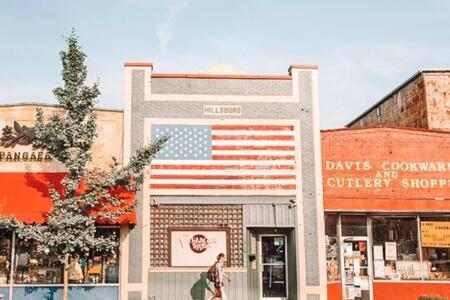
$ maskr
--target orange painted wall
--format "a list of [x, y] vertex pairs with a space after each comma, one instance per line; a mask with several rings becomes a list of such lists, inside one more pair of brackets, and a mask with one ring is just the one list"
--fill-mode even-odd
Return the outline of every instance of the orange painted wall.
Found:
[[340, 282], [334, 282], [332, 283], [328, 283], [327, 288], [328, 300], [342, 300], [342, 283]]
[[436, 295], [445, 296], [450, 299], [450, 284], [442, 283], [418, 283], [414, 282], [408, 283], [396, 283], [376, 282], [373, 284], [374, 294], [374, 300], [417, 300], [419, 296], [424, 295]]
[[[402, 282], [375, 282], [373, 285], [374, 300], [417, 300], [420, 295], [436, 295], [445, 296], [450, 299], [450, 283], [433, 283], [429, 282], [425, 283], [409, 282], [408, 283]], [[341, 282], [335, 282], [331, 283], [328, 283], [327, 288], [328, 296], [328, 300], [342, 300], [342, 289]]]
[[[444, 132], [385, 127], [334, 130], [323, 131], [321, 135], [322, 149], [322, 161], [324, 196], [324, 206], [326, 210], [347, 211], [450, 211], [450, 132]], [[407, 171], [403, 170], [396, 171], [395, 178], [386, 177], [383, 166], [400, 163], [430, 163], [441, 164], [441, 170], [419, 171], [417, 167]], [[440, 180], [439, 184], [433, 187], [409, 188], [402, 187], [402, 180], [418, 180], [424, 179], [428, 182]], [[373, 186], [374, 179], [380, 179], [379, 174], [383, 175], [382, 179], [390, 182], [377, 187]], [[345, 186], [336, 186], [336, 179], [345, 180]], [[340, 167], [336, 167], [338, 163], [342, 163]], [[350, 180], [352, 184], [346, 184]]]

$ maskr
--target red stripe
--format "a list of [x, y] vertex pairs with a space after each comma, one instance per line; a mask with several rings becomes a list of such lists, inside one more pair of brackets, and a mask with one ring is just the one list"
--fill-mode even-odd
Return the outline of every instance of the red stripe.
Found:
[[295, 170], [295, 165], [151, 165], [151, 169], [157, 169], [178, 170]]
[[295, 156], [291, 155], [282, 156], [278, 156], [272, 155], [274, 156], [254, 155], [213, 155], [212, 158], [214, 160], [269, 160], [267, 161], [274, 160], [295, 160]]
[[154, 174], [149, 176], [152, 179], [183, 179], [212, 180], [229, 180], [252, 179], [295, 179], [295, 175], [162, 175]]
[[238, 189], [246, 190], [244, 189], [253, 190], [296, 190], [296, 184], [284, 185], [226, 185], [228, 184], [220, 185], [204, 185], [182, 184], [151, 184], [149, 188], [156, 189], [229, 189], [233, 190]]
[[290, 151], [294, 151], [296, 147], [292, 146], [222, 146], [214, 145], [213, 147], [212, 145], [212, 150], [273, 150]]
[[293, 141], [294, 137], [292, 136], [278, 135], [212, 135], [212, 139], [215, 140], [284, 140], [282, 141], [288, 140]]
[[294, 130], [294, 126], [286, 125], [213, 125], [211, 130], [248, 130], [269, 131], [292, 131]]

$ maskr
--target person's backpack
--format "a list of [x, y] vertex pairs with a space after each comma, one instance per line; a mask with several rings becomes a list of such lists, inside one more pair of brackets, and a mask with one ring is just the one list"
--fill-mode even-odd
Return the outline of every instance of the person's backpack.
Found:
[[208, 280], [211, 282], [215, 282], [216, 280], [217, 273], [216, 264], [214, 264], [208, 269], [207, 276]]

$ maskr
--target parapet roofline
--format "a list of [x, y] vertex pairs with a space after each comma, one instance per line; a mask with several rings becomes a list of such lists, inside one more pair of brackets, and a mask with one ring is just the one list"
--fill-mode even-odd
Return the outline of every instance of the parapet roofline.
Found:
[[362, 113], [355, 118], [347, 124], [346, 123], [345, 127], [349, 127], [356, 123], [357, 122], [365, 115], [371, 111], [391, 97], [394, 94], [404, 87], [412, 81], [422, 74], [427, 73], [450, 73], [450, 69], [446, 68], [442, 68], [444, 69], [426, 69], [420, 70], [414, 74], [402, 83], [396, 87], [390, 92], [372, 105]]
[[369, 130], [380, 129], [402, 130], [405, 131], [427, 132], [431, 133], [450, 134], [450, 130], [430, 129], [420, 128], [391, 125], [370, 125], [372, 126], [358, 127], [352, 127], [350, 128], [346, 127], [342, 128], [324, 129], [321, 130], [322, 133], [333, 132], [341, 132], [343, 131], [348, 132]]
[[191, 73], [152, 73], [152, 78], [181, 78], [204, 79], [249, 79], [272, 80], [291, 80], [293, 76], [287, 75], [261, 75], [239, 74], [203, 74], [197, 73], [199, 74]]
[[[292, 80], [292, 69], [296, 69], [319, 70], [319, 65], [295, 64], [291, 64], [288, 69], [288, 75], [266, 75], [244, 74], [220, 74], [198, 73], [152, 73], [152, 78], [180, 78], [203, 79], [247, 79], [270, 80]], [[153, 63], [147, 62], [125, 62], [124, 67], [151, 68], [153, 71]]]
[[[57, 107], [60, 105], [54, 104], [45, 103], [35, 102], [19, 102], [17, 103], [12, 103], [4, 104], [0, 104], [0, 108], [5, 107], [12, 107], [27, 106], [31, 106], [50, 107]], [[102, 111], [119, 112], [123, 112], [123, 109], [102, 108], [100, 108], [94, 107], [94, 110]]]

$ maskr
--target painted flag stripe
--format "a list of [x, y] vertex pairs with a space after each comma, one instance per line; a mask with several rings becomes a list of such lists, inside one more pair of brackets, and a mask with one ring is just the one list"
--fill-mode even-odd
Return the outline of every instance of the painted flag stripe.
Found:
[[295, 170], [295, 165], [177, 165], [179, 164], [171, 165], [166, 164], [164, 165], [152, 165], [151, 168], [154, 169], [169, 169], [178, 170], [176, 169], [184, 170], [188, 169], [195, 170], [232, 170], [230, 169], [237, 170]]
[[287, 141], [273, 140], [212, 140], [212, 146], [219, 145], [225, 145], [230, 146], [228, 145], [237, 146], [295, 146], [295, 144], [294, 140]]
[[287, 151], [294, 151], [296, 147], [292, 146], [246, 146], [242, 145], [242, 146], [222, 145], [213, 145], [211, 150], [266, 150]]
[[241, 130], [214, 130], [213, 129], [212, 134], [217, 135], [254, 135], [258, 136], [263, 135], [275, 135], [292, 136], [294, 132], [286, 131], [261, 131]]
[[182, 170], [178, 169], [152, 169], [148, 171], [148, 174], [163, 175], [241, 175], [239, 176], [248, 175], [258, 175], [262, 176], [275, 175], [296, 175], [295, 170], [270, 169], [243, 170], [242, 169], [238, 170], [222, 170], [224, 169], [218, 170], [198, 170], [186, 169]]
[[274, 135], [223, 135], [212, 135], [212, 139], [215, 140], [273, 140], [292, 141], [294, 140], [294, 136]]
[[215, 160], [273, 160], [295, 160], [295, 156], [291, 155], [283, 156], [279, 156], [271, 155], [273, 156], [255, 155], [212, 155], [212, 159]]
[[296, 184], [280, 185], [273, 184], [271, 185], [242, 185], [244, 184], [232, 185], [225, 184], [219, 185], [211, 185], [205, 184], [201, 185], [179, 184], [151, 184], [150, 187], [152, 189], [209, 189], [213, 190], [220, 189], [233, 189], [266, 190], [275, 190], [279, 189], [286, 190], [296, 190]]
[[151, 179], [176, 179], [199, 180], [209, 179], [214, 180], [224, 180], [255, 179], [295, 179], [295, 175], [191, 175], [171, 175], [163, 174], [165, 175], [154, 174], [150, 174]]
[[292, 131], [294, 130], [294, 126], [288, 125], [213, 125], [211, 130], [247, 130], [268, 131], [274, 131], [272, 130], [281, 131]]

